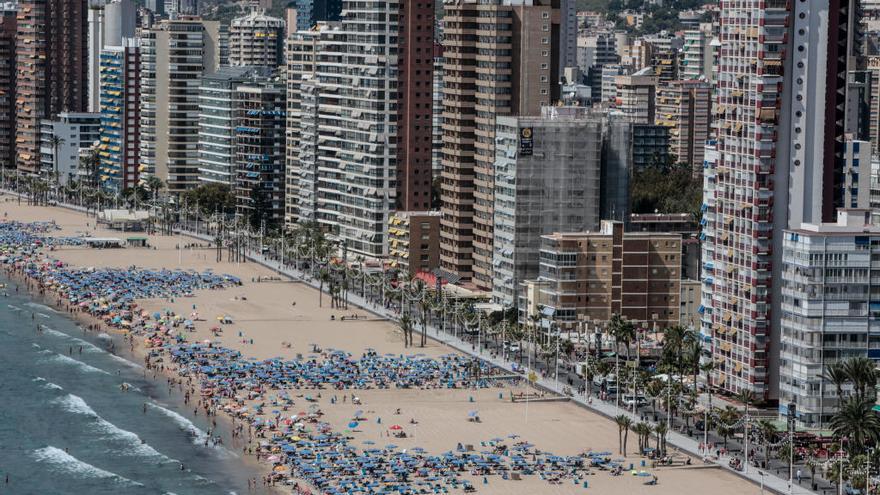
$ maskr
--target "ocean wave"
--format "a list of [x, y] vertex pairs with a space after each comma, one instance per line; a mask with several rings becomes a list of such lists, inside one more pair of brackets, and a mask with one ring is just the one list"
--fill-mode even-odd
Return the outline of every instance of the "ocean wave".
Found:
[[127, 447], [119, 453], [159, 458], [166, 462], [170, 462], [174, 460], [157, 451], [153, 447], [142, 441], [138, 435], [115, 425], [98, 415], [81, 397], [71, 394], [67, 395], [52, 402], [59, 405], [65, 410], [72, 413], [88, 416], [93, 419], [95, 429], [108, 439], [126, 443]]
[[114, 354], [108, 354], [110, 358], [116, 361], [131, 367], [139, 369], [143, 369], [143, 366]]
[[104, 470], [80, 460], [74, 457], [62, 450], [53, 446], [49, 446], [41, 449], [34, 450], [32, 455], [37, 461], [53, 465], [59, 470], [67, 474], [85, 478], [108, 479], [130, 486], [143, 486], [142, 484], [129, 479], [114, 473]]
[[61, 354], [56, 354], [46, 360], [64, 364], [69, 364], [75, 366], [85, 372], [100, 373], [110, 375], [110, 373], [106, 371], [87, 364], [83, 362]]
[[31, 343], [32, 347], [39, 349], [42, 347], [40, 345], [36, 343]]
[[43, 333], [57, 337], [67, 339], [71, 337], [68, 334], [58, 331], [49, 327], [45, 325], [39, 325], [39, 326]]
[[32, 381], [37, 382], [45, 382], [46, 380], [45, 378], [38, 376], [34, 378], [33, 377]]
[[106, 351], [85, 340], [51, 328], [45, 325], [40, 325], [43, 332], [47, 334], [73, 341], [78, 345], [82, 346], [84, 351], [95, 353], [105, 353]]
[[153, 403], [146, 404], [151, 408], [156, 410], [168, 417], [183, 431], [185, 431], [191, 435], [193, 444], [200, 445], [204, 445], [204, 443], [208, 438], [207, 433], [197, 427], [188, 419], [176, 412]]
[[63, 387], [51, 382], [47, 382], [41, 387], [51, 390], [63, 390]]
[[36, 313], [36, 314], [41, 317], [46, 319], [50, 319], [51, 317], [49, 315], [39, 312]]
[[50, 307], [42, 304], [31, 302], [29, 302], [24, 304], [24, 305], [34, 309], [51, 312], [52, 313], [58, 313], [58, 311], [53, 308]]
[[15, 311], [20, 311], [23, 309], [19, 307], [11, 304], [7, 304], [7, 307], [12, 310]]

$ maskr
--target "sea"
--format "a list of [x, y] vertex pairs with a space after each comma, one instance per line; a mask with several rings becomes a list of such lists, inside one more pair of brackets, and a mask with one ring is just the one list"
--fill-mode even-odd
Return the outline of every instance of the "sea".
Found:
[[[248, 489], [248, 478], [260, 475], [242, 462], [241, 453], [221, 445], [204, 446], [210, 422], [202, 415], [194, 415], [191, 407], [185, 407], [180, 393], [169, 393], [165, 379], [160, 376], [154, 381], [139, 363], [108, 352], [112, 336], [85, 332], [67, 315], [42, 304], [24, 292], [15, 293], [15, 283], [0, 278], [0, 284], [6, 283], [8, 296], [0, 298], [0, 494], [108, 494], [209, 495], [259, 493]], [[123, 383], [129, 384], [128, 391], [120, 390]]]

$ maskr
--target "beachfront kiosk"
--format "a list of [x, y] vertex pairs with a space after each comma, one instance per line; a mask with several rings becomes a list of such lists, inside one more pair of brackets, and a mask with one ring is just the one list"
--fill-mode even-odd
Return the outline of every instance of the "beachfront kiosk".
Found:
[[123, 243], [122, 239], [117, 238], [105, 237], [87, 237], [83, 238], [83, 242], [88, 246], [92, 248], [98, 248], [102, 249], [107, 248], [119, 248], [123, 247]]
[[142, 210], [114, 209], [106, 209], [99, 212], [97, 218], [98, 225], [104, 225], [111, 229], [124, 231], [143, 231], [150, 218], [150, 211]]

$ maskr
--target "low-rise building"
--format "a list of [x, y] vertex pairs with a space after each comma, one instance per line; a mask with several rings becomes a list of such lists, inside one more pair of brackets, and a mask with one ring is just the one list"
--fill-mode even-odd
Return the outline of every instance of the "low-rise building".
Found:
[[606, 321], [615, 313], [630, 320], [661, 328], [680, 323], [681, 270], [681, 236], [677, 234], [647, 233], [625, 233], [623, 223], [603, 220], [599, 232], [559, 233], [542, 236], [539, 276], [534, 284], [527, 284], [522, 294], [521, 308], [541, 307], [543, 316], [561, 330], [575, 329], [578, 322], [583, 320]]
[[58, 115], [57, 119], [41, 121], [40, 155], [41, 171], [45, 177], [56, 178], [62, 186], [72, 179], [76, 181], [79, 173], [81, 150], [90, 148], [99, 140], [101, 133], [101, 113], [69, 113], [65, 112]]
[[389, 255], [392, 267], [408, 273], [414, 275], [420, 272], [431, 272], [439, 267], [440, 215], [439, 211], [425, 211], [403, 212], [399, 211], [392, 214], [389, 220], [388, 236], [389, 240]]

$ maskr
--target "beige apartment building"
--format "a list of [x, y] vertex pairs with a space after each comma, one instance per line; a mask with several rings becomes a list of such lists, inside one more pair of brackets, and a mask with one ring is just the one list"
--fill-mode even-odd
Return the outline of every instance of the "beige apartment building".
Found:
[[708, 82], [696, 80], [664, 82], [657, 89], [655, 124], [669, 127], [669, 150], [680, 163], [686, 163], [691, 166], [695, 176], [701, 176], [706, 141], [710, 135], [711, 111], [711, 87]]
[[558, 61], [560, 17], [558, 0], [536, 0], [528, 4], [502, 0], [486, 2], [473, 0], [444, 0], [444, 62], [443, 133], [441, 189], [442, 268], [461, 279], [473, 281], [480, 289], [492, 289], [494, 174], [496, 116], [509, 115], [540, 115], [540, 109], [558, 99]]
[[660, 328], [679, 324], [681, 288], [681, 238], [679, 234], [624, 232], [623, 222], [603, 220], [599, 232], [559, 233], [542, 236], [539, 278], [527, 283], [520, 306], [524, 308], [542, 308], [542, 313], [556, 322], [561, 329], [574, 328], [578, 321], [587, 320], [606, 322], [613, 314], [620, 314], [629, 320]]
[[616, 95], [615, 106], [635, 124], [654, 124], [655, 114], [657, 79], [651, 67], [647, 67], [631, 75], [620, 75], [615, 77]]
[[141, 48], [141, 127], [140, 160], [144, 175], [154, 175], [165, 181], [169, 193], [178, 194], [198, 185], [199, 167], [198, 153], [199, 111], [199, 87], [202, 76], [216, 71], [220, 61], [219, 38], [219, 21], [204, 21], [196, 17], [184, 17], [176, 20], [164, 20], [143, 32]]

